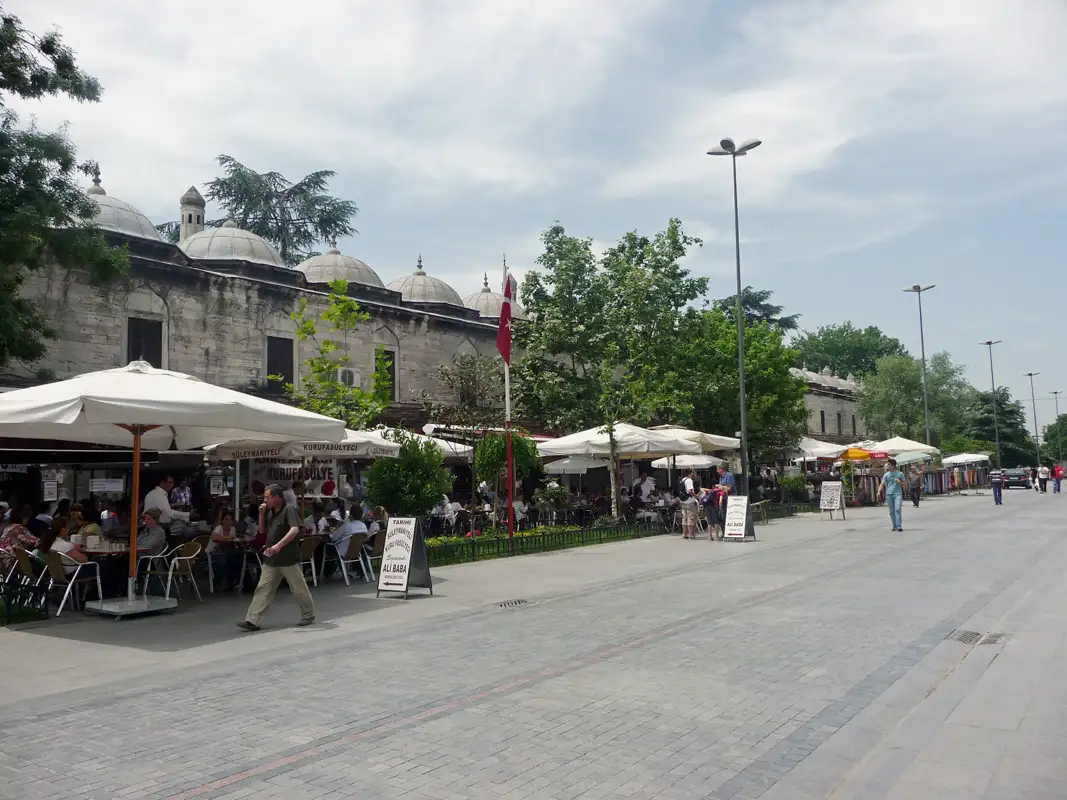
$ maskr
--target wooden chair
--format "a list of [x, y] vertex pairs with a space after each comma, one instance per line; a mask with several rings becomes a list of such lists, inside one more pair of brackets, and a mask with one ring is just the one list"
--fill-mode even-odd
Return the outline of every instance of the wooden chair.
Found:
[[[98, 599], [103, 599], [99, 565], [97, 562], [78, 562], [65, 555], [55, 551], [49, 551], [43, 554], [49, 580], [48, 590], [55, 588], [65, 588], [62, 599], [56, 611], [56, 617], [60, 616], [67, 601], [73, 593], [73, 603], [75, 608], [79, 607], [80, 594], [79, 590], [90, 584], [95, 584]], [[74, 566], [74, 571], [68, 575], [66, 570], [67, 566]], [[83, 570], [93, 574], [82, 577]]]
[[318, 572], [315, 561], [315, 554], [323, 539], [322, 535], [312, 535], [306, 537], [299, 542], [299, 564], [302, 568], [310, 565], [313, 586], [318, 586]]

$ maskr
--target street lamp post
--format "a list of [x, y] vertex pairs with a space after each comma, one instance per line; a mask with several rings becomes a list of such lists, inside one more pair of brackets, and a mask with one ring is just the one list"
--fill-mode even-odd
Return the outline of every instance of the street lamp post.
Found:
[[930, 421], [929, 416], [927, 382], [927, 372], [925, 350], [922, 299], [922, 293], [936, 287], [932, 284], [927, 286], [916, 284], [902, 291], [916, 294], [918, 299], [922, 369], [924, 411], [925, 431], [925, 442], [928, 447], [931, 443]]
[[1062, 443], [1062, 424], [1060, 420], [1060, 415], [1058, 403], [1058, 397], [1063, 391], [1058, 390], [1052, 392], [1055, 400], [1055, 422], [1057, 434], [1057, 446], [1058, 452], [1057, 459], [1061, 464], [1063, 460]]
[[987, 346], [989, 350], [989, 356], [992, 394], [994, 427], [995, 431], [996, 453], [996, 461], [998, 469], [1002, 469], [1001, 450], [999, 435], [999, 429], [996, 388], [993, 365], [992, 347], [997, 344], [1001, 343], [1002, 340], [988, 340], [979, 344]]
[[1034, 424], [1035, 430], [1034, 434], [1035, 440], [1035, 451], [1037, 456], [1037, 460], [1034, 466], [1040, 466], [1041, 462], [1040, 451], [1040, 442], [1038, 424], [1038, 420], [1036, 410], [1036, 398], [1034, 390], [1034, 384], [1033, 380], [1034, 376], [1039, 375], [1039, 372], [1030, 372], [1025, 374], [1030, 379]]
[[751, 139], [737, 146], [731, 138], [723, 138], [718, 146], [706, 152], [709, 156], [731, 156], [733, 179], [733, 189], [735, 229], [736, 282], [737, 286], [736, 305], [738, 342], [739, 392], [740, 409], [741, 479], [739, 487], [741, 494], [748, 495], [748, 475], [749, 471], [748, 452], [747, 406], [745, 384], [744, 349], [744, 318], [742, 304], [742, 287], [739, 224], [737, 171], [736, 157], [743, 156], [761, 144], [760, 139]]

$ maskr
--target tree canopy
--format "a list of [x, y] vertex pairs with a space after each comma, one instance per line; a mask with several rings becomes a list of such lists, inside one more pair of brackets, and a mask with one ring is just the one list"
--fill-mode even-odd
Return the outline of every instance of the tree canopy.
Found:
[[327, 169], [313, 172], [294, 183], [278, 172], [258, 173], [231, 156], [223, 154], [216, 159], [225, 174], [207, 183], [206, 199], [220, 204], [240, 227], [257, 234], [275, 246], [288, 266], [295, 266], [314, 253], [316, 243], [325, 243], [357, 233], [351, 222], [358, 212], [357, 204], [328, 195], [329, 185], [336, 173]]
[[1047, 461], [1061, 461], [1063, 448], [1067, 441], [1067, 414], [1062, 414], [1044, 429], [1044, 449], [1048, 454]]
[[452, 490], [454, 476], [444, 463], [444, 453], [431, 439], [420, 439], [404, 429], [396, 428], [384, 435], [401, 444], [398, 458], [378, 458], [372, 464], [368, 473], [367, 496], [373, 505], [384, 507], [392, 516], [417, 517], [428, 515], [441, 498]]
[[[1031, 465], [1035, 458], [1034, 437], [1027, 427], [1025, 410], [1021, 402], [1013, 398], [1006, 387], [996, 387], [996, 421], [998, 425], [1001, 445], [1002, 467], [1007, 468]], [[994, 428], [993, 391], [975, 392], [968, 410], [964, 427], [964, 434], [974, 439], [994, 442], [996, 433]]]
[[[753, 324], [761, 322], [766, 322], [786, 332], [795, 331], [799, 325], [800, 314], [782, 316], [783, 306], [773, 303], [769, 300], [773, 295], [773, 291], [764, 289], [758, 291], [751, 286], [745, 286], [741, 293], [742, 310], [748, 323]], [[714, 305], [715, 309], [732, 316], [736, 311], [736, 294], [715, 301]]]
[[40, 35], [27, 31], [16, 16], [0, 15], [0, 369], [14, 362], [33, 364], [47, 353], [47, 341], [56, 338], [49, 316], [21, 291], [29, 274], [53, 262], [65, 267], [87, 270], [93, 283], [104, 283], [129, 271], [128, 253], [122, 248], [112, 248], [91, 221], [96, 213], [96, 202], [78, 185], [78, 175], [99, 174], [94, 162], [77, 162], [76, 149], [64, 130], [45, 132], [32, 125], [20, 128], [18, 116], [8, 107], [11, 97], [32, 100], [61, 95], [80, 102], [98, 102], [102, 91], [98, 82], [79, 68], [74, 54], [55, 31]]
[[442, 365], [438, 372], [439, 381], [452, 395], [446, 402], [427, 393], [423, 393], [423, 406], [428, 417], [436, 423], [464, 428], [484, 429], [500, 427], [504, 424], [504, 394], [503, 361], [499, 358], [462, 353], [449, 364]]
[[878, 359], [888, 356], [907, 356], [907, 350], [900, 341], [883, 333], [876, 325], [859, 330], [850, 321], [821, 327], [814, 332], [804, 332], [795, 338], [792, 345], [798, 353], [796, 365], [818, 372], [827, 367], [838, 377], [845, 378], [849, 375], [859, 378], [874, 372]]

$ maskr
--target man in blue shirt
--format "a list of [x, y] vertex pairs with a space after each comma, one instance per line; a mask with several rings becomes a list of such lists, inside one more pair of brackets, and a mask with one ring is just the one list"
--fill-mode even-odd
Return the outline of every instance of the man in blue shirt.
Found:
[[898, 470], [895, 459], [888, 459], [886, 469], [879, 487], [879, 499], [884, 495], [889, 511], [893, 531], [902, 531], [902, 507], [903, 491], [906, 484], [906, 476]]

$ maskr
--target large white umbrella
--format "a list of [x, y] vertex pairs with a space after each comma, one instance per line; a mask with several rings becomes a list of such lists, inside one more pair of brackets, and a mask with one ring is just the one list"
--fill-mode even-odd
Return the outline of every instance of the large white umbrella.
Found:
[[357, 431], [346, 429], [344, 437], [340, 442], [309, 441], [277, 442], [266, 442], [259, 440], [247, 440], [233, 441], [210, 446], [204, 449], [220, 460], [285, 458], [338, 458], [371, 459], [382, 457], [395, 458], [401, 449], [399, 443], [383, 438], [378, 431]]
[[709, 455], [682, 455], [657, 459], [651, 462], [651, 466], [656, 469], [707, 469], [724, 465], [725, 460]]
[[877, 452], [884, 452], [892, 456], [907, 452], [920, 452], [933, 455], [941, 453], [938, 448], [899, 436], [893, 437], [884, 441], [875, 443], [871, 449]]
[[990, 457], [985, 454], [963, 453], [943, 458], [942, 463], [945, 466], [954, 466], [976, 464], [990, 461]]
[[[419, 440], [432, 442], [441, 450], [446, 458], [469, 460], [473, 457], [474, 448], [468, 445], [428, 436], [412, 431], [404, 431], [409, 435]], [[392, 433], [397, 429], [381, 426], [375, 430], [380, 435], [387, 435]]]
[[739, 450], [741, 441], [737, 438], [702, 432], [672, 425], [651, 426], [650, 430], [669, 433], [697, 443], [700, 447], [700, 452], [710, 452], [724, 450]]
[[608, 461], [579, 456], [572, 456], [546, 464], [544, 468], [545, 474], [560, 475], [583, 475], [590, 469], [604, 468], [608, 467]]
[[203, 382], [195, 377], [155, 368], [140, 360], [121, 368], [90, 373], [54, 383], [0, 394], [0, 437], [63, 440], [110, 445], [133, 446], [133, 464], [128, 599], [119, 603], [101, 601], [93, 606], [108, 613], [127, 613], [173, 606], [161, 603], [150, 605], [133, 601], [137, 556], [136, 546], [141, 448], [188, 450], [238, 438], [282, 442], [296, 440], [336, 442], [344, 437], [344, 422]]
[[846, 447], [816, 440], [806, 437], [802, 437], [799, 442], [797, 448], [801, 455], [797, 460], [824, 458], [835, 458], [845, 451]]
[[[700, 453], [700, 445], [672, 431], [651, 430], [624, 423], [615, 423], [614, 430], [617, 457], [621, 459], [641, 459], [688, 453]], [[608, 431], [602, 426], [537, 444], [538, 450], [543, 457], [564, 456], [588, 456], [608, 458], [612, 455]]]

